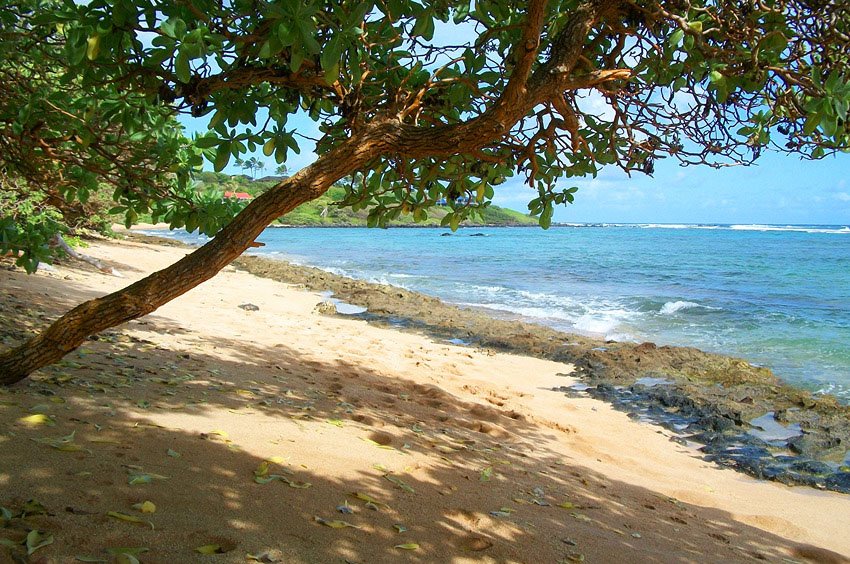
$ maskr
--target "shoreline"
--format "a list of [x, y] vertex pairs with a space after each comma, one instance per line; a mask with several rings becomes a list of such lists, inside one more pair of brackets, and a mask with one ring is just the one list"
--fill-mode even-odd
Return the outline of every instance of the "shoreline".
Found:
[[[652, 422], [677, 433], [677, 441], [698, 445], [704, 459], [764, 479], [850, 494], [850, 407], [827, 394], [816, 394], [781, 381], [768, 369], [731, 356], [678, 346], [658, 346], [653, 343], [610, 342], [599, 338], [561, 331], [521, 320], [497, 318], [481, 310], [453, 305], [431, 296], [397, 287], [344, 277], [317, 268], [254, 255], [244, 255], [232, 263], [236, 267], [259, 276], [321, 292], [330, 291], [336, 299], [367, 309], [365, 313], [353, 316], [381, 326], [421, 332], [445, 341], [572, 364], [583, 383], [578, 389], [562, 387], [556, 390], [569, 396], [584, 395], [602, 399], [634, 418]], [[180, 245], [184, 243], [155, 236], [151, 238]]]
[[[354, 562], [432, 561], [481, 562], [613, 561], [627, 554], [637, 562], [778, 560], [847, 562], [850, 496], [754, 480], [695, 458], [692, 447], [670, 442], [676, 435], [635, 421], [590, 396], [568, 398], [553, 389], [580, 384], [570, 364], [502, 353], [491, 346], [456, 346], [412, 332], [381, 327], [347, 316], [317, 314], [315, 307], [323, 295], [230, 268], [148, 316], [101, 333], [58, 364], [13, 387], [0, 390], [0, 503], [14, 514], [0, 536], [17, 542], [30, 526], [56, 538], [35, 556], [62, 561], [74, 554], [95, 556], [115, 547], [145, 547], [142, 562], [202, 562], [194, 547], [218, 545], [217, 562], [241, 562], [247, 553], [270, 555], [268, 561], [307, 562], [348, 560]], [[128, 280], [106, 276], [86, 266], [62, 260], [53, 271], [30, 276], [1, 270], [3, 344], [8, 346], [81, 301], [127, 285]], [[90, 252], [135, 280], [180, 258], [186, 249], [131, 241], [93, 243]], [[436, 301], [385, 287], [370, 292], [350, 280], [339, 280], [353, 293], [388, 307], [387, 297], [413, 304], [425, 313], [446, 312]], [[534, 328], [505, 322], [527, 343], [535, 344]], [[459, 309], [445, 332], [458, 331], [470, 318]], [[130, 505], [155, 502], [156, 513], [141, 514]], [[106, 514], [115, 511], [151, 522], [133, 523]], [[25, 516], [28, 499], [47, 508]], [[408, 553], [396, 547], [406, 542], [419, 546]], [[377, 501], [371, 509], [354, 491]], [[375, 311], [392, 327], [395, 316]], [[347, 521], [338, 530], [324, 522]], [[307, 278], [328, 273], [298, 271]]]
[[[338, 276], [320, 269], [252, 255], [238, 258], [233, 265], [253, 274], [319, 291], [332, 291], [335, 298], [367, 310], [358, 317], [379, 325], [422, 332], [436, 338], [480, 348], [573, 364], [578, 375], [590, 388], [557, 390], [570, 395], [583, 393], [604, 399], [632, 416], [647, 419], [677, 431], [683, 441], [701, 442], [707, 459], [760, 478], [850, 493], [850, 407], [827, 394], [816, 395], [781, 381], [770, 370], [737, 358], [687, 347], [657, 346], [653, 343], [610, 342], [597, 338], [570, 333], [523, 321], [496, 318], [482, 311], [448, 304], [438, 298], [396, 287]], [[761, 419], [764, 426], [761, 430], [749, 422]], [[772, 412], [774, 418], [763, 419]]]

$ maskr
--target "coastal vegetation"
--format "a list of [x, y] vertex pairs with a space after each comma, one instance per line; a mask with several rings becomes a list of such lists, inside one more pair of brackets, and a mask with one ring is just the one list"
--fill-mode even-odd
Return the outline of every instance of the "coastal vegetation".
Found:
[[[40, 204], [52, 199], [64, 220], [72, 203], [86, 205], [105, 192], [130, 226], [142, 215], [217, 237], [177, 263], [108, 296], [83, 303], [26, 342], [0, 354], [0, 383], [14, 383], [78, 347], [88, 336], [147, 314], [212, 277], [252, 245], [266, 226], [345, 181], [340, 204], [365, 215], [368, 226], [386, 226], [402, 216], [425, 222], [442, 201], [449, 208], [439, 222], [453, 229], [487, 209], [499, 184], [516, 175], [530, 186], [529, 211], [547, 228], [557, 205], [573, 202], [576, 190], [567, 179], [595, 175], [605, 166], [651, 175], [658, 158], [673, 158], [685, 165], [723, 166], [754, 162], [766, 148], [817, 159], [850, 147], [848, 53], [850, 12], [832, 4], [827, 10], [802, 1], [754, 3], [534, 0], [527, 3], [449, 1], [424, 5], [412, 1], [257, 4], [239, 1], [227, 6], [211, 2], [156, 4], [131, 0], [96, 0], [83, 4], [28, 0], [2, 0], [0, 141], [5, 190], [35, 204], [16, 207], [3, 203], [3, 250], [20, 251], [28, 265], [48, 256], [47, 239], [62, 223], [55, 214], [39, 217]], [[282, 164], [299, 148], [300, 135], [289, 119], [305, 115], [320, 124], [315, 162], [283, 179], [247, 205], [194, 189], [192, 176], [206, 160], [219, 172], [231, 161], [258, 150]], [[188, 139], [175, 124], [176, 113], [207, 119], [207, 131]]]
[[[346, 192], [344, 186], [334, 185], [326, 193], [314, 200], [304, 203], [276, 220], [272, 225], [307, 227], [365, 227], [368, 222], [369, 208], [357, 211], [338, 203], [344, 200]], [[222, 194], [226, 192], [243, 193], [256, 197], [270, 189], [282, 179], [278, 177], [269, 177], [252, 180], [242, 176], [232, 176], [221, 173], [203, 172], [196, 176], [198, 191], [212, 190]], [[537, 224], [537, 219], [510, 209], [492, 205], [483, 209], [479, 217], [465, 220], [461, 225], [516, 226]], [[403, 215], [389, 222], [387, 226], [416, 226], [439, 227], [443, 218], [453, 210], [446, 202], [434, 207], [425, 220], [417, 222], [409, 215]]]

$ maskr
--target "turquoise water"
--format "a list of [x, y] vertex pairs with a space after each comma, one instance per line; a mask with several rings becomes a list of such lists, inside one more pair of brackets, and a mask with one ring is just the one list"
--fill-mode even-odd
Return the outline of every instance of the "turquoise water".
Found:
[[499, 316], [519, 317], [565, 330], [623, 341], [651, 340], [659, 344], [685, 345], [741, 357], [770, 368], [786, 381], [815, 391], [830, 392], [850, 401], [850, 229], [846, 226], [764, 226], [608, 225], [556, 227], [546, 231], [536, 228], [467, 228], [449, 236], [436, 229], [267, 229], [259, 240], [267, 245], [255, 253], [320, 267], [342, 275], [402, 286], [463, 305], [485, 308]]

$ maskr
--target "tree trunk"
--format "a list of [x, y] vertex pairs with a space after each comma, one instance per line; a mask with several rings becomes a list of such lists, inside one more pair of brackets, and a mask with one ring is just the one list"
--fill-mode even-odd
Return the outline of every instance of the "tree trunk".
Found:
[[358, 169], [371, 159], [381, 143], [369, 138], [368, 132], [354, 137], [321, 157], [314, 163], [254, 200], [209, 242], [172, 265], [114, 293], [82, 303], [57, 320], [43, 332], [21, 345], [0, 354], [0, 384], [7, 385], [20, 381], [39, 368], [54, 363], [78, 347], [90, 336], [106, 329], [143, 316], [209, 279], [240, 255], [273, 220], [298, 206], [323, 194], [334, 182]]

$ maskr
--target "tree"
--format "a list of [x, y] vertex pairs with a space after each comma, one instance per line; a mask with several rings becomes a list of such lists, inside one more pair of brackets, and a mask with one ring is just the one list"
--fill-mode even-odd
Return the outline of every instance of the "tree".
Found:
[[208, 279], [244, 251], [273, 219], [322, 194], [340, 178], [352, 177], [343, 204], [359, 209], [370, 207], [369, 224], [380, 226], [404, 213], [421, 221], [435, 202], [445, 197], [451, 209], [443, 223], [455, 228], [464, 217], [487, 206], [496, 186], [515, 174], [522, 175], [534, 192], [529, 207], [547, 227], [556, 204], [573, 202], [575, 190], [558, 184], [565, 178], [595, 175], [604, 165], [651, 174], [656, 159], [670, 157], [683, 163], [716, 166], [753, 162], [765, 147], [813, 158], [848, 150], [850, 10], [843, 2], [799, 0], [675, 0], [531, 0], [527, 2], [450, 0], [421, 4], [413, 0], [258, 3], [249, 0], [154, 3], [137, 0], [93, 0], [83, 5], [69, 2], [31, 17], [30, 26], [62, 38], [67, 69], [84, 90], [111, 83], [119, 101], [125, 92], [166, 111], [210, 117], [209, 131], [194, 141], [218, 171], [231, 159], [260, 148], [280, 164], [299, 145], [286, 120], [302, 110], [319, 123], [318, 159], [251, 202], [207, 244], [171, 266], [113, 294], [81, 304], [25, 344], [0, 355], [0, 381], [10, 383], [63, 356], [96, 332], [148, 313]]
[[246, 160], [240, 161], [241, 163], [239, 166], [245, 170], [248, 170], [251, 174], [252, 180], [256, 178], [256, 173], [261, 171], [265, 169], [265, 165], [258, 157], [252, 157]]
[[111, 224], [106, 210], [123, 213], [128, 225], [136, 222], [140, 215], [148, 212], [177, 226], [201, 222], [209, 233], [223, 225], [205, 218], [222, 217], [222, 210], [209, 210], [206, 200], [193, 189], [189, 171], [202, 163], [201, 152], [183, 134], [170, 106], [151, 102], [143, 93], [125, 88], [114, 80], [88, 84], [73, 67], [97, 56], [98, 44], [86, 42], [86, 50], [70, 54], [68, 38], [76, 33], [63, 23], [39, 24], [37, 18], [52, 18], [51, 12], [61, 6], [54, 0], [31, 0], [23, 2], [0, 0], [0, 253], [12, 252], [19, 255], [18, 264], [32, 271], [40, 261], [48, 260], [62, 245], [49, 245], [56, 235], [78, 226], [100, 229]]

